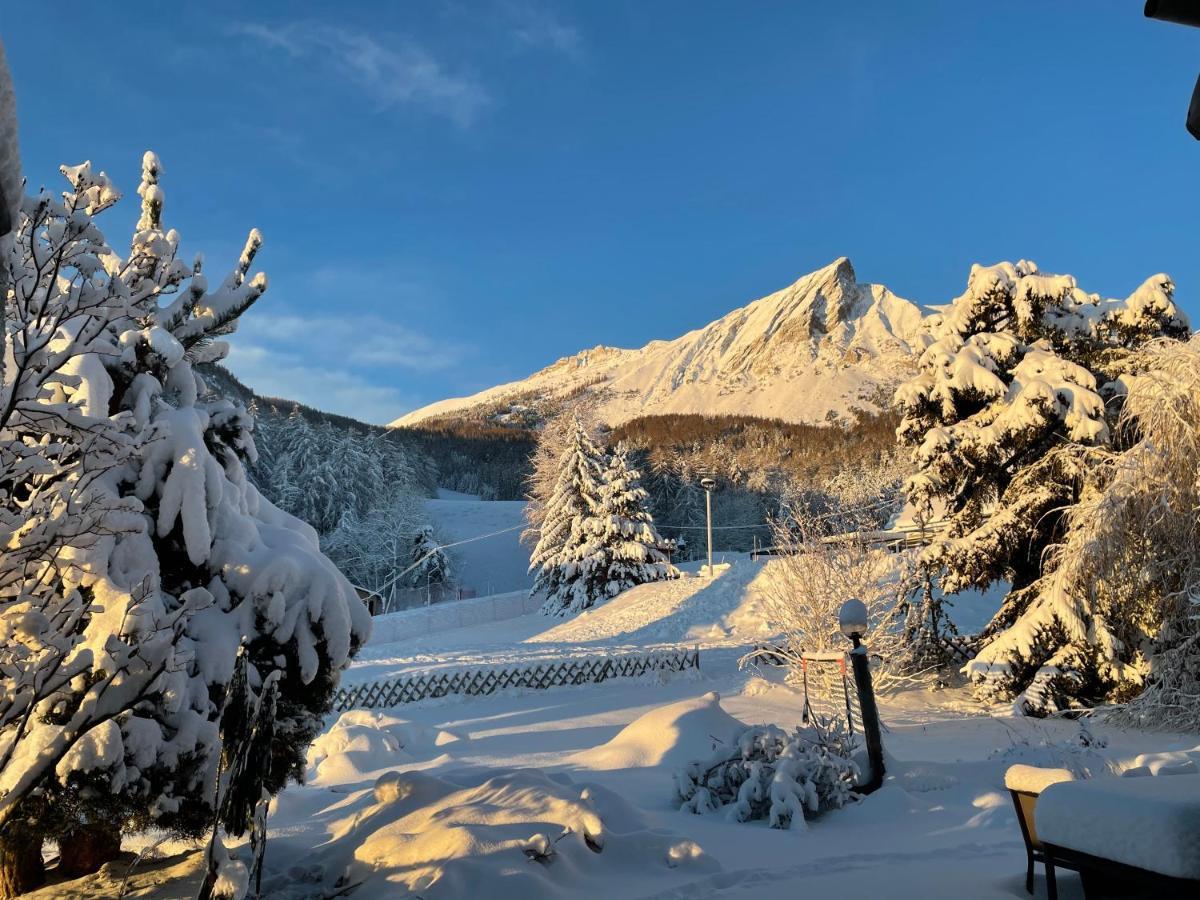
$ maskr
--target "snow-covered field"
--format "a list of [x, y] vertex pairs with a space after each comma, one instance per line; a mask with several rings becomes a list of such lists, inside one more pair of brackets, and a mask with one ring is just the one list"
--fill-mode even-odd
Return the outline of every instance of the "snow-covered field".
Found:
[[440, 489], [437, 498], [425, 501], [425, 508], [439, 538], [446, 543], [464, 541], [484, 535], [495, 536], [460, 544], [449, 551], [454, 564], [455, 581], [464, 587], [474, 589], [479, 596], [528, 589], [533, 582], [528, 572], [528, 552], [519, 544], [525, 501], [482, 501], [473, 495]]
[[[758, 674], [737, 669], [740, 650], [767, 635], [756, 618], [755, 586], [765, 567], [742, 557], [711, 581], [695, 572], [676, 582], [641, 586], [573, 620], [552, 620], [535, 613], [488, 626], [368, 646], [350, 671], [350, 681], [439, 668], [502, 664], [680, 644], [703, 648], [700, 672], [474, 698], [451, 697], [386, 711], [347, 713], [335, 722], [310, 754], [310, 784], [286, 790], [274, 803], [269, 859], [271, 897], [326, 897], [340, 878], [352, 897], [513, 897], [734, 898], [831, 892], [843, 897], [1006, 898], [1023, 896], [1024, 850], [1002, 778], [1013, 762], [1083, 765], [1098, 774], [1135, 765], [1140, 753], [1165, 750], [1177, 762], [1196, 739], [1092, 727], [1103, 747], [1082, 747], [1077, 723], [1014, 718], [1005, 710], [982, 711], [960, 690], [913, 690], [883, 699], [890, 768], [885, 787], [862, 802], [788, 831], [676, 811], [671, 774], [687, 761], [707, 755], [738, 723], [794, 726], [801, 718], [801, 696], [771, 670]], [[1077, 878], [1067, 873], [1060, 880], [1061, 897], [1082, 897]], [[539, 863], [524, 851], [550, 844], [557, 855]]]
[[[793, 727], [801, 720], [802, 696], [775, 670], [739, 671], [737, 660], [746, 647], [769, 636], [758, 614], [758, 590], [771, 564], [732, 556], [712, 580], [693, 569], [678, 581], [643, 585], [571, 620], [548, 619], [536, 612], [495, 623], [395, 641], [395, 623], [379, 633], [390, 640], [368, 645], [348, 673], [350, 683], [427, 670], [539, 661], [655, 647], [701, 646], [700, 671], [538, 691], [511, 691], [487, 697], [451, 697], [385, 710], [356, 710], [335, 717], [309, 753], [308, 784], [287, 788], [272, 804], [264, 896], [292, 900], [342, 896], [372, 900], [391, 898], [748, 898], [766, 895], [910, 898], [1015, 898], [1024, 896], [1024, 851], [1003, 776], [1010, 764], [1066, 765], [1102, 776], [1145, 764], [1150, 773], [1194, 772], [1200, 752], [1194, 737], [1122, 731], [1093, 724], [1094, 743], [1083, 746], [1078, 723], [1013, 717], [1008, 709], [982, 710], [960, 689], [915, 689], [882, 698], [889, 773], [884, 788], [860, 802], [786, 831], [678, 811], [672, 775], [688, 761], [706, 756], [743, 723]], [[172, 857], [143, 867], [147, 896], [184, 898], [196, 878], [195, 859]], [[1082, 897], [1077, 876], [1061, 874], [1060, 897]], [[983, 617], [980, 597], [964, 614]], [[59, 885], [43, 897], [72, 896]], [[106, 896], [99, 887], [79, 897]]]

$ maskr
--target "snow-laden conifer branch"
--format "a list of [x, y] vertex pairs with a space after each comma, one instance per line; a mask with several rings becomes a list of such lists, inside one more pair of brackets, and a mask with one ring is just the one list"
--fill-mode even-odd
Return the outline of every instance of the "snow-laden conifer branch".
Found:
[[107, 177], [86, 163], [62, 168], [71, 188], [59, 199], [45, 192], [24, 201], [10, 267], [0, 408], [0, 667], [0, 840], [68, 839], [79, 824], [109, 829], [158, 825], [191, 835], [203, 828], [219, 749], [217, 720], [239, 646], [247, 645], [251, 690], [278, 682], [277, 720], [269, 751], [274, 761], [263, 787], [272, 793], [301, 771], [305, 745], [317, 732], [342, 668], [370, 630], [367, 612], [347, 581], [320, 551], [314, 530], [268, 503], [246, 478], [245, 466], [256, 458], [248, 411], [215, 391], [194, 363], [224, 354], [219, 340], [266, 287], [265, 277], [246, 278], [261, 239], [256, 230], [220, 288], [210, 292], [202, 267], [178, 261], [179, 233], [163, 228], [162, 164], [147, 153], [141, 182], [142, 215], [125, 258], [113, 252], [93, 219], [120, 196]]
[[1128, 643], [1089, 597], [1048, 599], [1047, 587], [1030, 588], [1043, 576], [1046, 549], [1060, 542], [1074, 519], [1063, 515], [1083, 499], [1090, 472], [1114, 445], [1114, 430], [1138, 348], [1157, 338], [1181, 339], [1189, 333], [1186, 318], [1173, 302], [1174, 284], [1165, 274], [1151, 276], [1126, 300], [1105, 300], [1081, 290], [1072, 277], [1041, 274], [1032, 262], [972, 268], [966, 292], [927, 321], [928, 344], [919, 361], [919, 373], [896, 392], [896, 403], [903, 416], [897, 435], [911, 448], [918, 470], [906, 483], [907, 496], [926, 517], [945, 510], [948, 527], [921, 558], [949, 592], [1010, 580], [1013, 589], [984, 635], [990, 642], [971, 671], [989, 687], [1011, 695], [1024, 689], [1044, 671], [1062, 672], [1055, 689], [1038, 695], [1097, 700], [1130, 677]]

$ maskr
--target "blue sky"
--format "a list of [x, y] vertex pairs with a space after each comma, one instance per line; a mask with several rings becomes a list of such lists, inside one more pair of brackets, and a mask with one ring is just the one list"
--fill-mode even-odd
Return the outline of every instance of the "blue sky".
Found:
[[[1122, 297], [1153, 272], [1172, 273], [1185, 309], [1200, 323], [1200, 148], [1181, 127], [1200, 61], [1200, 31], [1143, 20], [1140, 2], [875, 3], [460, 0], [396, 2], [114, 2], [4, 3], [0, 25], [18, 91], [25, 167], [32, 182], [57, 185], [57, 164], [90, 158], [133, 197], [141, 152], [153, 147], [165, 163], [166, 220], [221, 273], [253, 224], [267, 236], [260, 262], [272, 285], [236, 337], [232, 368], [258, 390], [383, 423], [421, 404], [518, 378], [562, 356], [599, 343], [631, 346], [684, 333], [845, 254], [860, 276], [922, 303], [943, 302], [961, 291], [971, 262], [1029, 257], [1045, 270], [1072, 272], [1087, 290]], [[109, 234], [126, 234], [136, 217], [134, 202], [107, 214]]]

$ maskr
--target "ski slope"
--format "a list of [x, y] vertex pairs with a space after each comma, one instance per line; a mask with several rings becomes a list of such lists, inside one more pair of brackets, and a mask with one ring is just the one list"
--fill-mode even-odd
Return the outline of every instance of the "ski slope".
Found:
[[[525, 501], [483, 501], [473, 495], [439, 489], [438, 498], [425, 500], [425, 509], [441, 543], [471, 541], [449, 549], [454, 569], [455, 579], [462, 587], [472, 589], [480, 596], [528, 589], [533, 583], [528, 571], [528, 550], [520, 544], [520, 535], [524, 522]], [[485, 535], [493, 535], [479, 540], [470, 540]]]

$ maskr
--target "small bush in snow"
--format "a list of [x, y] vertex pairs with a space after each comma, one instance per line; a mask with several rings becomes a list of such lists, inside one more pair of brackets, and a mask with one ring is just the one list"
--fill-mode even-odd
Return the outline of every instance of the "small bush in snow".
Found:
[[859, 772], [851, 758], [852, 740], [840, 725], [826, 730], [815, 727], [796, 730], [791, 736], [775, 725], [749, 727], [739, 735], [733, 746], [719, 748], [706, 760], [694, 761], [675, 774], [676, 797], [681, 809], [698, 814], [721, 813], [735, 822], [766, 819], [773, 828], [804, 827], [805, 820], [830, 809], [842, 808], [850, 799]]
[[1052, 739], [1047, 733], [1039, 737], [1026, 736], [1014, 737], [1011, 746], [997, 749], [989, 755], [989, 759], [1002, 760], [1006, 767], [1016, 764], [1024, 764], [1046, 769], [1066, 769], [1080, 780], [1112, 772], [1112, 762], [1101, 752], [1107, 745], [1107, 739], [1092, 734], [1085, 722], [1080, 721], [1078, 734], [1068, 739]]
[[[885, 687], [913, 669], [903, 628], [905, 603], [916, 588], [910, 558], [871, 546], [858, 537], [860, 530], [851, 513], [842, 513], [836, 527], [850, 532], [831, 536], [822, 517], [796, 507], [784, 509], [781, 517], [773, 523], [773, 539], [780, 555], [765, 569], [760, 596], [764, 612], [771, 627], [779, 631], [782, 639], [768, 650], [769, 656], [789, 667], [789, 682], [801, 682], [804, 652], [848, 651], [849, 645], [838, 624], [838, 610], [849, 597], [859, 598], [867, 607], [869, 619], [869, 645], [872, 656], [883, 660], [876, 674], [877, 687]], [[809, 669], [808, 678], [820, 692], [840, 696], [842, 692], [841, 673], [835, 669]], [[760, 652], [746, 656], [746, 663], [768, 655]]]

